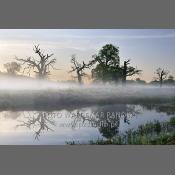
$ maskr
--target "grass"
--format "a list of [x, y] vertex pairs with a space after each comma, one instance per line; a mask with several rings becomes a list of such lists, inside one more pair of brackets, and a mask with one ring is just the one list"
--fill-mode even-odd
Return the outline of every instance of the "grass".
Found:
[[[145, 125], [141, 125], [135, 130], [131, 129], [126, 132], [126, 133], [117, 135], [112, 138], [108, 139], [101, 138], [96, 140], [91, 140], [87, 143], [90, 145], [158, 145], [175, 144], [175, 117], [173, 117], [167, 122], [161, 122], [157, 121], [146, 123]], [[65, 144], [72, 145], [82, 144], [82, 143], [71, 141], [73, 142], [68, 142]]]

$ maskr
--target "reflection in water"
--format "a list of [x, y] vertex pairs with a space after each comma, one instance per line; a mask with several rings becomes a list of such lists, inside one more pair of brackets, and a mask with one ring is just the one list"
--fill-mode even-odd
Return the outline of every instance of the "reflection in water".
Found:
[[166, 103], [164, 104], [144, 104], [143, 107], [149, 110], [153, 110], [153, 109], [157, 111], [158, 113], [163, 112], [167, 114], [168, 115], [174, 115], [175, 113], [175, 104], [171, 103]]
[[12, 111], [8, 111], [4, 112], [4, 113], [3, 117], [7, 119], [13, 119], [14, 120], [18, 118], [21, 114], [20, 112]]
[[[38, 140], [41, 144], [43, 139], [45, 144], [50, 143], [48, 144], [60, 143], [64, 144], [68, 141], [72, 140], [79, 141], [86, 143], [90, 140], [101, 138], [106, 139], [110, 144], [115, 138], [123, 136], [124, 143], [127, 143], [129, 139], [128, 138], [134, 133], [133, 137], [139, 134], [148, 133], [149, 129], [149, 135], [152, 136], [156, 134], [158, 135], [164, 132], [172, 131], [175, 128], [171, 126], [166, 127], [163, 124], [164, 121], [168, 121], [175, 113], [175, 109], [174, 105], [166, 104], [153, 105], [145, 104], [141, 106], [139, 105], [114, 104], [112, 105], [95, 106], [83, 108], [70, 111], [66, 110], [58, 111], [39, 111], [17, 112], [11, 111], [1, 112], [1, 121], [3, 117], [5, 121], [9, 121], [13, 120], [18, 129], [12, 130], [15, 134], [19, 129], [23, 135], [22, 139], [24, 140], [26, 136], [32, 143], [32, 141], [27, 134], [24, 134], [27, 130], [34, 135], [34, 140]], [[156, 128], [156, 132], [152, 132], [150, 128], [151, 125], [146, 127], [143, 125], [149, 122], [154, 122], [155, 120], [160, 122], [155, 124], [153, 128]], [[45, 136], [41, 139], [39, 139], [41, 135]], [[52, 140], [49, 143], [48, 140]], [[20, 130], [22, 128], [25, 130]]]
[[[125, 105], [121, 105], [115, 106], [115, 108], [111, 106], [106, 106], [99, 109], [96, 109], [102, 111], [104, 115], [103, 116], [103, 117], [98, 118], [100, 122], [101, 121], [102, 121], [107, 124], [106, 125], [102, 125], [99, 127], [99, 131], [102, 135], [104, 137], [111, 140], [115, 135], [119, 134], [119, 128], [121, 120], [123, 119], [124, 123], [129, 124], [127, 125], [131, 124], [129, 122], [130, 119], [128, 118], [136, 116], [136, 114], [139, 114], [139, 112], [140, 111], [136, 110], [135, 106], [131, 106], [127, 105], [123, 104]], [[111, 111], [113, 112], [110, 112]]]
[[[35, 138], [37, 141], [43, 132], [54, 131], [53, 128], [54, 127], [59, 123], [60, 116], [60, 113], [62, 118], [66, 118], [70, 120], [63, 120], [65, 126], [71, 127], [72, 129], [76, 129], [78, 125], [79, 126], [98, 128], [98, 129], [102, 136], [108, 138], [106, 139], [111, 139], [114, 135], [118, 134], [119, 130], [120, 122], [121, 120], [128, 125], [129, 125], [129, 119], [139, 114], [139, 109], [136, 109], [136, 107], [132, 105], [127, 105], [123, 104], [125, 105], [110, 105], [94, 107], [90, 108], [91, 110], [87, 112], [89, 108], [88, 109], [84, 108], [80, 110], [71, 111], [69, 114], [68, 110], [66, 115], [62, 110], [62, 112], [33, 112], [23, 112], [23, 117], [22, 117], [17, 121], [21, 123], [17, 125], [17, 129], [19, 127], [25, 127], [29, 129], [34, 132]], [[67, 122], [71, 122], [70, 126]]]
[[121, 105], [113, 105], [99, 106], [91, 109], [92, 111], [90, 112], [94, 115], [89, 116], [80, 112], [79, 110], [77, 113], [77, 115], [73, 115], [74, 119], [72, 123], [72, 126], [75, 128], [78, 124], [76, 123], [81, 122], [83, 126], [83, 123], [87, 122], [93, 127], [97, 127], [102, 136], [108, 139], [110, 139], [119, 133], [119, 128], [121, 120], [123, 120], [123, 122], [129, 125], [130, 124], [129, 122], [130, 118], [131, 118], [139, 114], [139, 109], [136, 109], [136, 107], [132, 105], [128, 105], [125, 104]]
[[52, 126], [55, 126], [55, 122], [54, 120], [55, 116], [51, 113], [53, 112], [37, 112], [33, 114], [33, 116], [29, 115], [31, 114], [29, 112], [28, 115], [25, 115], [23, 112], [24, 116], [24, 119], [26, 120], [20, 121], [22, 123], [16, 126], [18, 127], [21, 126], [23, 127], [26, 127], [34, 131], [35, 135], [35, 139], [39, 139], [39, 136], [45, 131], [53, 131]]

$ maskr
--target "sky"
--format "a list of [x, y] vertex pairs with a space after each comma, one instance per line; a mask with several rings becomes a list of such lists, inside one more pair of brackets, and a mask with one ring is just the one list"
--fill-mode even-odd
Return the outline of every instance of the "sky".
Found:
[[2, 64], [13, 61], [15, 57], [22, 58], [26, 58], [30, 56], [36, 57], [33, 51], [33, 46], [39, 44], [41, 49], [46, 53], [54, 53], [53, 57], [57, 59], [56, 66], [59, 70], [52, 71], [51, 79], [56, 80], [67, 80], [71, 79], [71, 75], [67, 73], [71, 68], [70, 60], [72, 54], [76, 54], [78, 61], [83, 61], [88, 62], [92, 59], [92, 55], [97, 54], [101, 47], [109, 43], [119, 47], [121, 64], [123, 64], [123, 61], [129, 59], [131, 60], [131, 65], [139, 69], [143, 70], [142, 74], [139, 77], [144, 80], [149, 81], [153, 80], [155, 70], [159, 67], [163, 68], [168, 69], [171, 75], [175, 76], [175, 29], [0, 29], [0, 70], [5, 71]]

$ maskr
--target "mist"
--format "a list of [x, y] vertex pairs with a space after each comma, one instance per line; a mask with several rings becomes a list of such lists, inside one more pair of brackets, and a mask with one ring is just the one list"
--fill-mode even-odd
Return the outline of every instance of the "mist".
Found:
[[171, 101], [175, 99], [175, 87], [171, 86], [164, 86], [161, 88], [157, 86], [145, 85], [129, 85], [123, 86], [119, 84], [107, 84], [101, 83], [84, 85], [80, 85], [76, 83], [67, 83], [55, 82], [47, 80], [43, 80], [19, 78], [2, 78], [0, 82], [0, 109], [3, 110], [16, 109], [14, 110], [23, 109], [34, 109], [41, 110], [45, 109], [49, 110], [58, 109], [67, 109], [77, 107], [93, 105], [108, 104], [129, 104], [152, 103], [163, 103]]

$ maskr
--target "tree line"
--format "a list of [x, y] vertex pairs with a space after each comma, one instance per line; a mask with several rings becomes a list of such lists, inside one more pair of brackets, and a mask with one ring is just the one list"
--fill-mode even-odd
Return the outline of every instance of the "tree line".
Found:
[[[78, 62], [76, 55], [72, 55], [71, 60], [71, 65], [72, 63], [71, 70], [68, 72], [70, 73], [74, 72], [76, 75], [75, 77], [80, 85], [83, 83], [83, 78], [88, 75], [85, 73], [86, 69], [91, 69], [91, 76], [94, 82], [121, 82], [125, 86], [127, 82], [133, 82], [126, 79], [135, 75], [140, 75], [143, 71], [135, 67], [131, 66], [131, 60], [125, 60], [122, 64], [120, 63], [119, 48], [111, 44], [106, 44], [101, 48], [97, 54], [93, 55], [91, 60], [86, 64], [84, 60], [82, 63]], [[33, 50], [37, 57], [30, 57], [23, 59], [15, 58], [15, 61], [4, 64], [4, 68], [5, 68], [8, 74], [15, 75], [19, 73], [23, 69], [22, 73], [24, 74], [26, 73], [30, 76], [31, 72], [35, 73], [37, 78], [44, 79], [48, 77], [51, 73], [51, 69], [57, 69], [55, 67], [56, 59], [52, 57], [55, 54], [46, 54], [41, 50], [39, 45], [35, 45]], [[154, 79], [150, 84], [159, 84], [161, 88], [164, 83], [175, 84], [173, 75], [169, 75], [169, 71], [162, 68], [158, 68], [155, 72], [156, 77]], [[146, 82], [137, 78], [135, 82], [142, 84], [146, 84]]]

